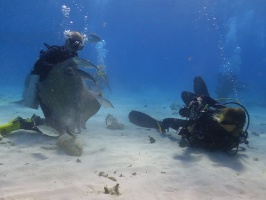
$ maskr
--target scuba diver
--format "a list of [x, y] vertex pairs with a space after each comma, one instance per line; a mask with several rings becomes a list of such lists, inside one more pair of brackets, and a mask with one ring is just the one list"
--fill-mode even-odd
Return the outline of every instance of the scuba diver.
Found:
[[[45, 118], [50, 117], [51, 113], [42, 102], [40, 97], [38, 96], [37, 89], [36, 85], [40, 82], [44, 81], [47, 77], [49, 73], [56, 65], [65, 61], [70, 58], [78, 57], [78, 52], [84, 48], [84, 37], [81, 33], [74, 31], [65, 31], [66, 40], [64, 45], [62, 46], [53, 45], [51, 46], [45, 43], [44, 44], [47, 48], [47, 50], [41, 50], [38, 60], [35, 62], [34, 67], [30, 74], [26, 77], [23, 94], [23, 99], [19, 101], [12, 103], [22, 103], [26, 107], [36, 109], [40, 106], [43, 112], [45, 119], [38, 116], [34, 115], [30, 118], [25, 119], [18, 117], [14, 119], [8, 123], [0, 126], [0, 135], [5, 136], [11, 132], [18, 129], [33, 130], [38, 131], [37, 126], [46, 124]], [[96, 34], [90, 33], [87, 38], [86, 38], [88, 42], [93, 43], [101, 41], [101, 39]]]
[[[45, 107], [45, 106], [38, 97], [37, 92], [36, 84], [40, 82], [45, 80], [51, 70], [52, 70], [53, 66], [66, 60], [69, 58], [72, 58], [78, 56], [77, 52], [83, 49], [84, 45], [83, 40], [83, 35], [78, 32], [72, 31], [74, 32], [67, 32], [66, 34], [67, 38], [64, 46], [59, 46], [55, 45], [51, 46], [45, 43], [44, 44], [47, 48], [47, 50], [41, 50], [40, 53], [39, 59], [35, 62], [34, 67], [30, 74], [26, 78], [25, 83], [25, 87], [23, 93], [23, 100], [18, 102], [23, 102], [24, 106], [36, 109], [38, 109], [39, 104], [40, 105], [45, 117], [49, 116], [49, 111]], [[20, 117], [14, 119], [8, 123], [0, 126], [0, 135], [5, 136], [15, 130], [21, 129], [30, 130], [36, 130], [35, 128], [36, 126], [45, 124], [45, 120], [34, 114], [31, 118], [24, 119]]]
[[[143, 127], [150, 128], [154, 128], [158, 130], [162, 133], [169, 131], [169, 128], [176, 130], [181, 137], [179, 145], [181, 147], [200, 147], [213, 151], [217, 150], [225, 152], [232, 155], [237, 153], [239, 149], [239, 144], [242, 143], [248, 144], [247, 138], [248, 134], [247, 130], [249, 125], [249, 116], [247, 111], [239, 102], [230, 102], [223, 104], [218, 103], [218, 102], [210, 97], [207, 87], [203, 79], [199, 76], [194, 78], [194, 93], [183, 91], [181, 97], [185, 104], [179, 111], [180, 116], [187, 119], [166, 118], [161, 121], [159, 121], [144, 113], [132, 110], [129, 114], [129, 121], [134, 124]], [[228, 104], [233, 104], [239, 107], [229, 107]], [[244, 128], [246, 121], [246, 117], [248, 118], [246, 128]]]
[[47, 50], [41, 50], [40, 53], [39, 59], [35, 62], [34, 67], [30, 74], [27, 77], [25, 81], [25, 86], [23, 94], [23, 100], [24, 106], [32, 108], [37, 109], [40, 104], [45, 116], [50, 114], [49, 113], [38, 97], [37, 92], [36, 84], [45, 80], [52, 69], [56, 65], [63, 62], [70, 58], [78, 57], [78, 51], [82, 50], [84, 46], [84, 39], [82, 34], [78, 32], [74, 31], [70, 31], [65, 33], [66, 37], [65, 45], [61, 46], [53, 45], [51, 46], [45, 43], [44, 44], [47, 48]]

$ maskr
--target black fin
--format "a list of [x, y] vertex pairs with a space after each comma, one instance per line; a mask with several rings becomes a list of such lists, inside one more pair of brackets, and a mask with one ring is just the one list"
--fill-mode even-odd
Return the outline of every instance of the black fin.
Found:
[[196, 76], [194, 79], [194, 93], [199, 96], [203, 95], [210, 96], [208, 90], [208, 89], [205, 82], [204, 81], [201, 76]]
[[134, 124], [141, 127], [152, 128], [154, 128], [160, 131], [161, 132], [160, 122], [148, 115], [144, 113], [138, 111], [134, 111], [134, 110], [130, 112], [128, 116], [129, 117], [129, 121]]

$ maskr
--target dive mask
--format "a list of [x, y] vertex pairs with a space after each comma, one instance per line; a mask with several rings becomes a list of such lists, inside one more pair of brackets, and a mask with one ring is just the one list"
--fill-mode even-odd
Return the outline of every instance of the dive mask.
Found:
[[73, 48], [74, 51], [78, 51], [83, 49], [84, 48], [84, 44], [83, 41], [71, 39], [70, 37], [69, 42], [69, 44], [72, 50]]

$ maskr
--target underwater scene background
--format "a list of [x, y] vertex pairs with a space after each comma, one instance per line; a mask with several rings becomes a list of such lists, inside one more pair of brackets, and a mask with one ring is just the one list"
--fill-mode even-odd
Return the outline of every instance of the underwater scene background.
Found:
[[[70, 199], [80, 200], [89, 199], [105, 200], [118, 198], [122, 200], [135, 199], [155, 200], [242, 199], [265, 199], [266, 193], [265, 121], [266, 101], [266, 53], [266, 0], [260, 0], [22, 0], [0, 0], [1, 35], [0, 56], [1, 60], [0, 97], [0, 127], [3, 133], [0, 137], [0, 199], [36, 199], [40, 200], [55, 199], [61, 200]], [[64, 33], [70, 31], [78, 31], [87, 36], [91, 33], [97, 34], [102, 40], [98, 43], [86, 42], [83, 50], [79, 52], [79, 57], [89, 60], [97, 66], [105, 66], [110, 88], [105, 84], [101, 85], [102, 94], [84, 89], [83, 82], [62, 78], [55, 79], [64, 81], [58, 90], [64, 89], [70, 93], [57, 95], [50, 109], [58, 108], [54, 119], [69, 117], [61, 121], [79, 124], [76, 129], [81, 132], [77, 134], [66, 127], [66, 133], [60, 136], [46, 127], [36, 131], [36, 121], [43, 122], [37, 115], [44, 117], [43, 109], [36, 110], [10, 102], [21, 100], [25, 80], [39, 56], [40, 50], [46, 50], [44, 43], [51, 45], [64, 45], [66, 39]], [[180, 119], [179, 110], [183, 103], [179, 94], [185, 90], [193, 92], [193, 80], [196, 75], [204, 78], [212, 98], [231, 98], [241, 103], [236, 105], [247, 109], [245, 131], [236, 137], [233, 144], [241, 143], [234, 156], [218, 151], [182, 146], [183, 135], [169, 124], [170, 129], [164, 133], [160, 132], [163, 118], [172, 120]], [[139, 123], [152, 121], [152, 126], [137, 126], [133, 123], [132, 110], [144, 112], [145, 119], [136, 115]], [[241, 122], [230, 124], [229, 120], [222, 120], [220, 126], [234, 129], [233, 134], [238, 133]], [[46, 87], [48, 95], [46, 102], [49, 106], [55, 86]], [[83, 110], [93, 116], [88, 120], [83, 120]], [[96, 69], [82, 69], [94, 75]], [[196, 136], [200, 139], [202, 131], [198, 132], [195, 127]], [[23, 127], [28, 121], [31, 127]], [[95, 98], [89, 99], [89, 93]], [[207, 129], [212, 126], [207, 122]], [[110, 107], [104, 108], [105, 103]], [[70, 101], [65, 101], [70, 96]]]
[[[171, 99], [170, 100], [180, 99], [180, 91], [185, 90], [191, 90], [194, 76], [201, 75], [205, 80], [213, 97], [227, 97], [236, 98], [248, 106], [256, 105], [265, 106], [265, 90], [266, 86], [265, 73], [266, 56], [265, 51], [266, 28], [264, 7], [266, 7], [266, 2], [262, 0], [185, 0], [134, 0], [130, 1], [118, 0], [49, 0], [39, 1], [27, 0], [23, 1], [15, 0], [2, 0], [0, 13], [1, 21], [1, 62], [0, 69], [2, 75], [0, 81], [2, 88], [13, 86], [22, 92], [25, 77], [32, 68], [39, 55], [39, 51], [46, 48], [42, 43], [64, 45], [64, 30], [76, 30], [85, 34], [96, 33], [104, 40], [99, 44], [86, 44], [84, 50], [79, 53], [80, 57], [88, 59], [96, 65], [105, 65], [113, 96], [125, 96], [133, 98], [147, 98], [151, 100]], [[109, 95], [108, 91], [104, 92]]]

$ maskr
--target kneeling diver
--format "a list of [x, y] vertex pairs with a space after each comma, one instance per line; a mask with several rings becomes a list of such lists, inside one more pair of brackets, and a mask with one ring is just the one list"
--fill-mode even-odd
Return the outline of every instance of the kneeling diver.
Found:
[[[155, 119], [144, 113], [137, 111], [131, 111], [129, 114], [129, 120], [134, 124], [143, 127], [156, 129], [163, 133], [170, 128], [178, 131], [178, 133], [181, 137], [180, 146], [201, 147], [211, 150], [218, 150], [226, 152], [229, 154], [236, 154], [240, 143], [244, 143], [248, 144], [247, 138], [248, 134], [247, 130], [249, 125], [249, 115], [245, 108], [237, 102], [231, 102], [224, 104], [220, 104], [215, 100], [210, 97], [205, 83], [201, 77], [195, 77], [194, 82], [194, 93], [183, 91], [181, 97], [185, 104], [179, 111], [180, 116], [187, 119], [166, 118], [161, 121]], [[226, 106], [230, 103], [240, 106], [240, 108]], [[246, 122], [246, 115], [248, 118], [248, 122], [246, 128], [244, 129]]]

